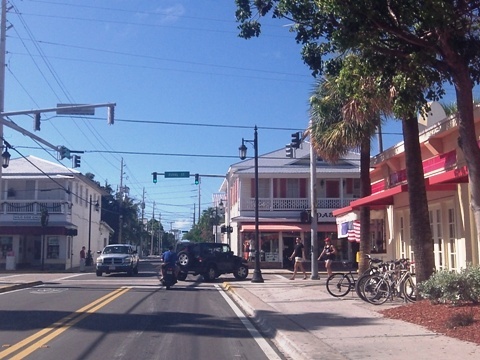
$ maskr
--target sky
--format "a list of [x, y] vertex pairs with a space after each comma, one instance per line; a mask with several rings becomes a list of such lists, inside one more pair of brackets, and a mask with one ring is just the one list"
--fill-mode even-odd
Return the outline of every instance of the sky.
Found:
[[[254, 125], [258, 126], [259, 155], [282, 148], [291, 141], [291, 133], [305, 129], [308, 124], [308, 100], [315, 86], [315, 80], [301, 58], [301, 46], [295, 43], [294, 34], [289, 32], [288, 21], [265, 18], [260, 38], [246, 40], [238, 37], [234, 0], [9, 0], [11, 7], [7, 14], [5, 97], [4, 112], [53, 108], [60, 104], [93, 104], [116, 103], [114, 125], [107, 125], [107, 108], [97, 108], [94, 116], [58, 116], [53, 112], [41, 114], [41, 130], [33, 132], [33, 118], [29, 115], [13, 115], [8, 117], [18, 125], [54, 145], [63, 145], [74, 151], [82, 151], [80, 172], [93, 174], [102, 185], [108, 182], [116, 191], [121, 183], [129, 188], [129, 196], [139, 202], [145, 200], [145, 218], [160, 218], [165, 229], [189, 230], [199, 211], [212, 206], [212, 194], [218, 192], [223, 178], [202, 175], [225, 175], [230, 165], [239, 162], [238, 149], [244, 139], [253, 141]], [[32, 155], [72, 168], [71, 159], [57, 160], [57, 153], [5, 126], [4, 137], [14, 149], [11, 158]], [[401, 124], [392, 120], [384, 128], [384, 149], [401, 141]], [[159, 175], [157, 184], [152, 183], [152, 172], [164, 173], [170, 171], [186, 171], [200, 174], [201, 186], [194, 185], [194, 178], [170, 179]], [[254, 148], [247, 143], [249, 157], [254, 155]], [[452, 89], [447, 95], [454, 96]]]

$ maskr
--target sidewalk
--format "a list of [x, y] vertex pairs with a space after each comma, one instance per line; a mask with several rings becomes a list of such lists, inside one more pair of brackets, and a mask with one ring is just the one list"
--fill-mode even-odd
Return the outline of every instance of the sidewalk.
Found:
[[326, 359], [330, 360], [345, 359], [376, 359], [403, 360], [407, 358], [444, 360], [459, 359], [480, 359], [480, 346], [434, 333], [422, 327], [402, 321], [385, 318], [376, 311], [401, 304], [400, 303], [375, 306], [362, 301], [355, 295], [349, 294], [344, 298], [337, 299], [329, 295], [325, 288], [326, 274], [321, 274], [321, 280], [302, 280], [303, 276], [299, 276], [293, 281], [289, 280], [290, 272], [283, 274], [266, 270], [262, 272], [264, 283], [252, 283], [248, 281], [223, 283], [223, 287], [266, 336], [270, 338], [280, 349], [292, 359]]

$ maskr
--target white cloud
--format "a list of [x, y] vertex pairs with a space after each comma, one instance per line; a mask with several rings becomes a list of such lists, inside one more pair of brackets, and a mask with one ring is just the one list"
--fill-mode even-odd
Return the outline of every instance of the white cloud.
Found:
[[157, 21], [157, 23], [164, 24], [168, 23], [168, 24], [176, 22], [178, 18], [185, 14], [185, 9], [183, 5], [179, 4], [176, 5], [168, 7], [161, 7], [157, 8], [154, 12], [159, 15], [159, 21]]

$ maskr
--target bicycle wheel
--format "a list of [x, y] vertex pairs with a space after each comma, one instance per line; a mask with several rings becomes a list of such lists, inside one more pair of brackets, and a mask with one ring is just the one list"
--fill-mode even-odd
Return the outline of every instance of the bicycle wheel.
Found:
[[363, 289], [363, 293], [366, 301], [372, 304], [376, 305], [380, 305], [386, 302], [386, 301], [390, 296], [391, 288], [387, 281], [381, 276], [373, 275], [367, 279], [364, 283]]
[[402, 293], [406, 300], [410, 301], [411, 302], [415, 302], [416, 300], [416, 286], [412, 276], [408, 275], [405, 279], [402, 284]]
[[368, 273], [365, 273], [359, 277], [355, 283], [355, 290], [357, 294], [362, 300], [367, 301], [363, 292], [364, 288], [365, 281], [367, 281], [372, 275]]
[[332, 296], [337, 297], [343, 297], [349, 293], [352, 285], [351, 281], [347, 275], [342, 273], [334, 273], [327, 279], [326, 286], [327, 290]]

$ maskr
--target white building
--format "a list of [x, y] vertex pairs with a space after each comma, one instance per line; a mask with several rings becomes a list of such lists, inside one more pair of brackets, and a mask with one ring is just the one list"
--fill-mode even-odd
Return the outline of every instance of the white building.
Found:
[[[284, 258], [291, 255], [296, 237], [301, 237], [306, 248], [306, 254], [309, 259], [310, 249], [311, 226], [308, 214], [305, 218], [305, 211], [310, 212], [310, 144], [306, 141], [295, 153], [294, 158], [286, 158], [285, 148], [259, 156], [258, 161], [259, 185], [259, 224], [261, 256], [262, 267], [280, 267], [284, 264]], [[353, 259], [357, 244], [348, 243], [347, 238], [339, 239], [337, 235], [337, 227], [332, 211], [347, 206], [353, 200], [360, 196], [360, 187], [359, 154], [351, 152], [336, 164], [329, 164], [318, 157], [316, 166], [317, 218], [318, 222], [317, 239], [318, 248], [323, 247], [323, 241], [326, 236], [331, 237], [340, 255], [338, 259]], [[231, 165], [220, 190], [226, 194], [225, 225], [233, 227], [233, 233], [223, 233], [222, 242], [229, 242], [235, 252], [251, 260], [252, 251], [255, 247], [255, 175], [254, 158]]]
[[0, 219], [0, 268], [54, 269], [63, 270], [78, 266], [82, 246], [90, 249], [94, 258], [97, 250], [101, 250], [108, 243], [112, 229], [105, 223], [101, 221], [101, 197], [104, 193], [100, 187], [78, 171], [32, 156], [24, 158], [12, 159], [8, 167], [2, 171], [0, 198], [1, 202]]

